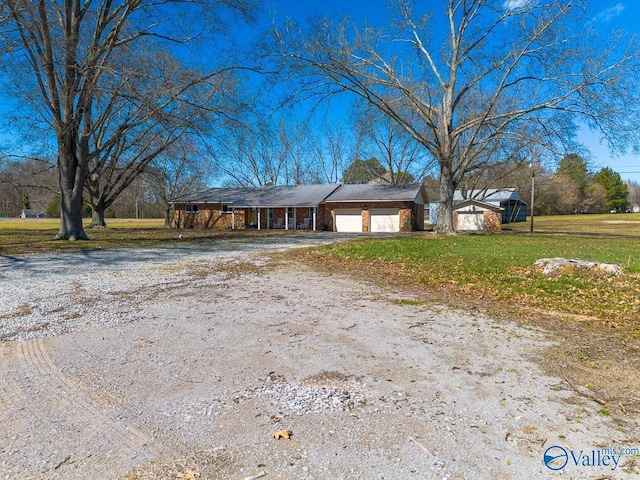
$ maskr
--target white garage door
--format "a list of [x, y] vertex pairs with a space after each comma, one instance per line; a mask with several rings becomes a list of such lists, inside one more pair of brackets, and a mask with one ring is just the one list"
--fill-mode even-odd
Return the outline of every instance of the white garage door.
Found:
[[370, 216], [371, 232], [400, 232], [400, 217], [398, 209], [372, 209], [370, 212]]
[[484, 231], [484, 216], [483, 212], [458, 212], [458, 230], [463, 231]]
[[341, 209], [335, 211], [336, 232], [341, 232], [362, 233], [362, 213], [360, 209]]

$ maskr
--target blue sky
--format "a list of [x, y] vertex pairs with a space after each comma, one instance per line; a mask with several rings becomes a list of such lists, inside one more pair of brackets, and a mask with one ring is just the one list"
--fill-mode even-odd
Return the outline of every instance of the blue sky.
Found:
[[[389, 17], [388, 4], [387, 0], [268, 0], [263, 6], [262, 17], [246, 31], [240, 26], [239, 31], [246, 35], [245, 40], [253, 33], [258, 33], [269, 26], [274, 15], [278, 22], [288, 16], [303, 22], [309, 16], [326, 14], [340, 16], [347, 14], [357, 23], [366, 20], [370, 23], [384, 25]], [[621, 29], [640, 35], [640, 0], [589, 0], [587, 15], [602, 31]], [[616, 157], [612, 156], [607, 147], [601, 140], [598, 133], [591, 132], [585, 128], [581, 128], [578, 139], [590, 152], [589, 160], [594, 171], [608, 165], [620, 174], [624, 180], [640, 181], [640, 156], [627, 154]], [[0, 96], [0, 111], [8, 108], [12, 101], [8, 98]], [[344, 111], [348, 100], [340, 98], [334, 107]], [[445, 4], [444, 0], [432, 0], [427, 4], [432, 5]], [[504, 0], [514, 5], [531, 0]], [[0, 133], [0, 139], [9, 137]]]
[[[603, 29], [621, 29], [636, 34], [640, 34], [640, 2], [636, 0], [616, 1], [597, 0], [589, 2], [589, 12]], [[627, 154], [617, 157], [612, 156], [608, 149], [601, 139], [598, 133], [594, 133], [585, 128], [580, 128], [579, 141], [587, 147], [591, 154], [591, 161], [594, 168], [608, 166], [620, 173], [623, 180], [632, 180], [640, 182], [640, 155]], [[640, 92], [637, 93], [640, 101]]]
[[[370, 23], [379, 24], [384, 24], [388, 15], [386, 0], [326, 0], [322, 1], [314, 0], [269, 0], [271, 13], [281, 20], [286, 16], [302, 21], [309, 16], [321, 14], [333, 14], [338, 15], [349, 14], [353, 20], [358, 22], [367, 19]], [[640, 34], [640, 0], [587, 0], [587, 17], [595, 23], [597, 28], [605, 32], [621, 29], [631, 33]], [[632, 180], [640, 182], [640, 156], [629, 154], [616, 157], [611, 154], [605, 143], [601, 141], [600, 135], [584, 127], [579, 129], [578, 141], [584, 145], [590, 153], [590, 160], [593, 170], [598, 170], [603, 167], [608, 166], [619, 172], [624, 180]], [[530, 0], [505, 0], [505, 4], [510, 2], [513, 6]], [[435, 4], [441, 0], [437, 0], [430, 5]]]

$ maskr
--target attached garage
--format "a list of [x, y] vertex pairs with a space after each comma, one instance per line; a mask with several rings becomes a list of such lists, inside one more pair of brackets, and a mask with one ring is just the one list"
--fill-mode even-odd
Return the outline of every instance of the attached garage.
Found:
[[389, 184], [355, 184], [343, 185], [332, 193], [325, 201], [326, 207], [331, 213], [333, 224], [328, 226], [331, 231], [360, 233], [367, 232], [378, 233], [387, 232], [391, 233], [416, 230], [422, 230], [424, 226], [424, 206], [426, 199], [426, 193], [422, 184], [418, 183], [393, 185]]
[[363, 230], [362, 213], [362, 209], [335, 209], [335, 226], [337, 232], [348, 233], [361, 233]]
[[389, 208], [387, 209], [370, 209], [370, 218], [371, 232], [400, 232], [400, 213], [398, 208]]

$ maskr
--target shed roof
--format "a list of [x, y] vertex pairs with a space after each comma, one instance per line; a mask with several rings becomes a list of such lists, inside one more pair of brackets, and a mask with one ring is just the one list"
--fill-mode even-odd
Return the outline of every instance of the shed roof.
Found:
[[213, 188], [198, 191], [188, 194], [178, 196], [171, 200], [171, 203], [217, 203], [226, 204], [233, 207], [247, 208], [252, 207], [267, 207], [271, 208], [286, 207], [311, 207], [316, 206], [323, 202], [340, 185], [334, 184], [317, 184], [315, 185], [278, 186], [253, 188], [249, 187]]
[[408, 184], [384, 185], [356, 184], [342, 185], [339, 189], [333, 192], [325, 201], [329, 202], [391, 201], [413, 201], [420, 204], [424, 204], [424, 189], [422, 183], [412, 183]]
[[489, 203], [475, 199], [468, 199], [463, 201], [454, 203], [453, 207], [453, 211], [455, 211], [470, 205], [474, 205], [479, 207], [483, 209], [492, 211], [499, 212], [503, 210], [502, 208], [492, 203]]
[[23, 209], [21, 213], [21, 217], [24, 218], [51, 218], [47, 215], [45, 211], [41, 210], [31, 209]]
[[[482, 190], [484, 189], [471, 190], [467, 191], [466, 198], [482, 200], [482, 201], [490, 203], [498, 203], [510, 200], [525, 203], [516, 191], [516, 188], [510, 187], [511, 188], [492, 189]], [[464, 201], [461, 191], [457, 190], [454, 193], [454, 202], [460, 201]]]

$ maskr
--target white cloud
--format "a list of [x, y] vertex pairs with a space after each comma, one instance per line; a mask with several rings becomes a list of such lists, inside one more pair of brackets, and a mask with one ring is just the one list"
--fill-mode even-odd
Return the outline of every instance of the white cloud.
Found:
[[622, 14], [625, 9], [625, 7], [622, 3], [618, 3], [612, 7], [606, 9], [602, 11], [594, 17], [594, 21], [601, 21], [606, 22], [610, 21], [614, 18]]
[[525, 7], [526, 6], [534, 0], [505, 0], [504, 4], [503, 4], [505, 9], [509, 10], [513, 10]]

